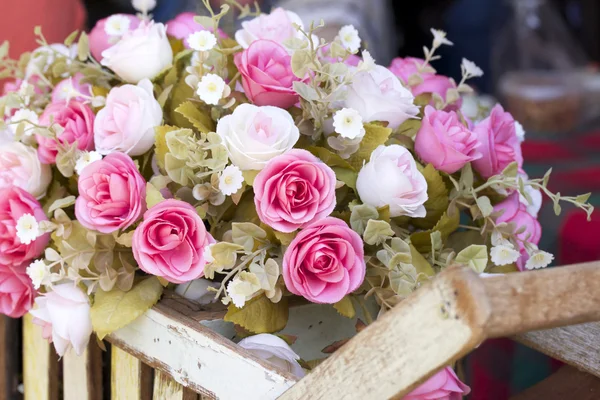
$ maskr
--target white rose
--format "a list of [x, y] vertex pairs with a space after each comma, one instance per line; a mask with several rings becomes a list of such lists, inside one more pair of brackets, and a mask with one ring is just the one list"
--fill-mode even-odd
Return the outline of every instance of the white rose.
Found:
[[123, 152], [133, 156], [142, 155], [151, 148], [155, 140], [154, 128], [161, 124], [163, 115], [162, 108], [154, 97], [152, 84], [147, 78], [134, 85], [128, 84], [112, 88], [106, 99], [106, 105], [98, 113], [94, 122], [94, 138], [96, 149], [100, 154], [105, 155], [115, 151]]
[[257, 334], [259, 335], [250, 336], [241, 340], [238, 345], [249, 351], [259, 358], [267, 361], [300, 378], [305, 376], [305, 372], [298, 362], [299, 357], [283, 339], [271, 334]]
[[28, 192], [36, 198], [39, 199], [45, 195], [47, 188], [51, 181], [52, 176], [50, 166], [40, 162], [35, 149], [20, 142], [9, 142], [0, 145], [0, 188], [4, 188], [16, 186]]
[[267, 162], [273, 158], [288, 151], [295, 145], [299, 138], [299, 131], [289, 113], [281, 108], [269, 106], [258, 107], [250, 104], [240, 104], [232, 114], [224, 117], [218, 122], [216, 131], [220, 136], [228, 150], [229, 157], [233, 164], [243, 170], [262, 170]]
[[408, 119], [416, 116], [419, 112], [419, 108], [413, 104], [414, 97], [410, 91], [402, 85], [399, 79], [386, 68], [378, 65], [369, 70], [357, 73], [348, 89], [345, 107], [356, 110], [362, 117], [364, 122], [380, 121], [389, 123], [390, 128], [395, 129]]
[[358, 175], [356, 185], [359, 196], [363, 203], [376, 207], [389, 206], [391, 217], [401, 216], [423, 217], [427, 214], [423, 203], [428, 199], [427, 190], [427, 183], [423, 175], [418, 169], [412, 154], [405, 148], [399, 145], [391, 145], [389, 146], [380, 146], [371, 154], [370, 161], [363, 166]]
[[208, 304], [216, 302], [215, 296], [215, 292], [207, 290], [210, 287], [215, 288], [219, 287], [218, 283], [210, 281], [206, 279], [201, 278], [185, 283], [181, 284], [176, 287], [175, 292], [181, 296], [194, 301], [200, 304]]
[[173, 55], [171, 47], [167, 37], [165, 25], [159, 23], [152, 22], [143, 22], [134, 30], [128, 32], [113, 46], [102, 52], [102, 65], [106, 66], [111, 69], [120, 77], [124, 80], [131, 83], [136, 83], [146, 78], [150, 79], [154, 77], [164, 69], [172, 65]]

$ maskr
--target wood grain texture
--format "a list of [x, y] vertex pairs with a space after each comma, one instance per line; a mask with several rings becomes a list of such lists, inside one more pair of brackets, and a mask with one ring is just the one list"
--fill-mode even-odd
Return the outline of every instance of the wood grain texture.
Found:
[[101, 351], [95, 340], [91, 340], [83, 355], [79, 356], [71, 349], [63, 356], [63, 395], [64, 400], [102, 400], [102, 356]]
[[535, 331], [515, 336], [514, 339], [526, 345], [551, 357], [562, 361], [579, 369], [594, 375], [600, 377], [600, 323], [595, 322], [539, 331]]
[[33, 323], [31, 314], [26, 314], [23, 318], [23, 366], [24, 396], [25, 400], [54, 400], [58, 399], [58, 358], [53, 346], [45, 339], [42, 336], [41, 328]]
[[155, 374], [154, 381], [153, 400], [198, 400], [199, 396], [198, 394], [174, 381], [170, 376], [160, 371], [156, 371]]
[[18, 389], [20, 370], [20, 365], [19, 358], [21, 357], [20, 350], [20, 342], [19, 338], [20, 332], [19, 328], [20, 320], [7, 317], [0, 314], [0, 400], [12, 400], [19, 397]]
[[151, 398], [152, 394], [152, 383], [153, 373], [151, 368], [144, 364], [136, 357], [122, 350], [115, 346], [112, 346], [111, 355], [111, 400], [146, 400]]
[[509, 400], [563, 400], [567, 399], [580, 400], [596, 400], [600, 398], [600, 378], [579, 370], [570, 366], [565, 366], [543, 381], [515, 396]]

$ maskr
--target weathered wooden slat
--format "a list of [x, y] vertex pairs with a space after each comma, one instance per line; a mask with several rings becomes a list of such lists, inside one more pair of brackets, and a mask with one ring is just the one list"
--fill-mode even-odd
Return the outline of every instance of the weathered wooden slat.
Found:
[[170, 376], [160, 371], [155, 371], [154, 381], [153, 400], [198, 400], [199, 396], [198, 394], [174, 381]]
[[42, 336], [41, 328], [32, 322], [32, 317], [29, 313], [23, 317], [23, 376], [24, 382], [25, 400], [54, 400], [58, 399], [58, 357], [52, 345], [46, 340]]
[[139, 359], [113, 345], [111, 355], [111, 400], [146, 400], [151, 398], [152, 394], [152, 385], [153, 371]]
[[20, 351], [19, 328], [20, 320], [0, 315], [0, 400], [11, 400], [18, 397], [19, 374], [20, 374], [19, 365]]
[[101, 350], [95, 341], [92, 340], [82, 355], [78, 356], [71, 348], [63, 357], [63, 386], [64, 400], [102, 400], [102, 357]]
[[600, 398], [600, 378], [582, 371], [570, 366], [564, 366], [554, 374], [538, 384], [511, 398], [511, 400], [563, 400], [567, 399], [580, 400], [596, 400]]

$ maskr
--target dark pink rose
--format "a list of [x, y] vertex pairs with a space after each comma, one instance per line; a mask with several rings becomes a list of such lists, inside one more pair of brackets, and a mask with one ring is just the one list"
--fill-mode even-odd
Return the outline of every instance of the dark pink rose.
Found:
[[118, 15], [129, 20], [129, 24], [128, 31], [136, 29], [142, 21], [134, 15], [126, 14], [115, 14], [115, 15], [99, 20], [89, 34], [89, 43], [90, 51], [95, 59], [99, 61], [102, 60], [102, 52], [116, 43], [121, 38], [117, 36], [110, 36], [105, 30], [105, 25], [110, 18]]
[[494, 175], [499, 174], [511, 163], [516, 161], [519, 167], [522, 167], [523, 161], [520, 142], [517, 136], [515, 128], [515, 122], [510, 113], [504, 111], [501, 105], [497, 104], [492, 110], [491, 114], [485, 119], [475, 126], [474, 132], [477, 136], [481, 146], [479, 150], [482, 154], [481, 158], [473, 162], [473, 166], [482, 177], [486, 179]]
[[452, 368], [446, 367], [434, 375], [421, 385], [403, 398], [402, 400], [461, 400], [466, 395], [470, 393], [470, 388], [459, 380]]
[[255, 195], [254, 200], [258, 215], [262, 222], [281, 232], [292, 232], [317, 220], [327, 217], [333, 210], [336, 204], [335, 195], [336, 176], [332, 169], [306, 150], [298, 149], [293, 149], [285, 153], [271, 159], [255, 178], [253, 186]]
[[[57, 137], [58, 141], [64, 144], [72, 144], [76, 141], [78, 150], [85, 150], [89, 151], [94, 149], [94, 141], [93, 128], [95, 115], [88, 105], [76, 101], [51, 103], [46, 108], [40, 117], [39, 124], [43, 126], [51, 126], [50, 118], [53, 117], [53, 124], [61, 126], [64, 130]], [[41, 162], [47, 164], [55, 163], [57, 152], [57, 141], [53, 138], [45, 137], [41, 135], [36, 135], [38, 145], [38, 156]]]
[[433, 165], [436, 169], [451, 174], [459, 170], [467, 163], [478, 159], [482, 156], [478, 149], [480, 145], [476, 135], [467, 128], [459, 119], [455, 112], [439, 111], [430, 106], [426, 106], [422, 123], [415, 140], [415, 151], [422, 160]]
[[145, 212], [143, 222], [136, 228], [133, 238], [132, 248], [134, 256], [140, 268], [149, 274], [161, 277], [170, 282], [179, 284], [193, 280], [203, 276], [204, 268], [206, 261], [203, 253], [206, 246], [215, 242], [211, 235], [206, 230], [204, 224], [194, 207], [189, 204], [179, 200], [168, 199], [157, 204]]
[[15, 187], [0, 189], [0, 264], [12, 266], [20, 265], [27, 261], [37, 257], [43, 253], [49, 241], [50, 234], [45, 234], [38, 237], [29, 244], [24, 244], [17, 236], [17, 232], [16, 228], [19, 218], [25, 214], [30, 214], [38, 221], [46, 221], [47, 218], [39, 202], [30, 194], [21, 188]]
[[[195, 14], [191, 12], [185, 12], [178, 15], [166, 24], [167, 28], [167, 34], [183, 41], [185, 47], [190, 48], [187, 38], [191, 34], [195, 32], [207, 30], [214, 33], [214, 28], [210, 27], [206, 28], [194, 21]], [[218, 29], [218, 33], [221, 38], [226, 38], [228, 37], [226, 33], [220, 29]]]
[[541, 226], [537, 219], [527, 211], [527, 205], [523, 204], [520, 200], [518, 192], [512, 192], [506, 199], [494, 206], [494, 212], [504, 211], [497, 219], [497, 223], [513, 223], [516, 231], [523, 227], [525, 228], [524, 232], [517, 235], [521, 256], [517, 261], [517, 265], [520, 270], [524, 270], [524, 266], [529, 257], [522, 242], [526, 240], [527, 242], [538, 245], [541, 238], [542, 230]]
[[291, 57], [283, 46], [273, 41], [263, 39], [254, 41], [245, 51], [235, 54], [234, 61], [242, 77], [242, 85], [246, 95], [251, 102], [258, 106], [265, 106], [269, 105], [284, 108], [288, 108], [297, 103], [300, 96], [293, 90], [293, 82], [300, 80], [292, 73], [291, 62]]
[[108, 155], [103, 159], [92, 163], [84, 168], [79, 178], [78, 183], [79, 196], [76, 201], [75, 212], [77, 219], [84, 227], [107, 234], [121, 229], [125, 229], [135, 223], [145, 210], [145, 204], [146, 182], [129, 156], [123, 153], [116, 152]]
[[283, 275], [285, 284], [288, 290], [294, 294], [304, 297], [313, 303], [335, 303], [341, 300], [344, 296], [358, 288], [364, 280], [366, 269], [364, 258], [363, 242], [360, 236], [355, 232], [342, 220], [331, 217], [316, 221], [301, 230], [290, 244], [285, 253], [283, 263]]
[[0, 313], [12, 318], [19, 318], [26, 314], [32, 307], [35, 292], [31, 280], [25, 272], [25, 265], [16, 267], [0, 264]]

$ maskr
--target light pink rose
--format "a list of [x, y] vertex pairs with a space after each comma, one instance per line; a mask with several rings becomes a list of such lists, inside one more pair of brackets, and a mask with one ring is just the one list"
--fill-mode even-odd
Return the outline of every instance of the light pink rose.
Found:
[[35, 149], [20, 142], [11, 141], [0, 145], [0, 188], [7, 188], [11, 186], [16, 186], [25, 190], [38, 199], [44, 196], [52, 178], [52, 174], [50, 166], [40, 162]]
[[283, 46], [271, 40], [256, 40], [245, 51], [235, 54], [234, 61], [242, 77], [242, 84], [246, 95], [253, 104], [260, 106], [269, 105], [287, 109], [299, 101], [299, 95], [293, 90], [293, 82], [300, 80], [292, 73], [291, 62], [291, 57]]
[[[193, 33], [207, 30], [214, 33], [214, 28], [212, 27], [205, 28], [194, 20], [195, 14], [191, 12], [185, 12], [178, 15], [166, 24], [167, 28], [167, 34], [183, 41], [185, 47], [190, 48], [187, 38]], [[220, 29], [218, 29], [218, 33], [221, 38], [226, 38], [228, 37], [226, 33]]]
[[[25, 80], [21, 79], [13, 79], [15, 80], [7, 81], [4, 85], [3, 91], [3, 95], [14, 92], [18, 92], [22, 85]], [[38, 84], [40, 80], [39, 76], [31, 76], [27, 82], [34, 86], [34, 94], [43, 94], [44, 91]]]
[[[89, 43], [90, 51], [95, 59], [99, 61], [102, 59], [102, 52], [115, 44], [120, 38], [108, 35], [105, 30], [106, 21], [111, 17], [107, 17], [98, 21], [94, 27], [90, 32], [88, 37], [89, 39]], [[142, 21], [134, 15], [126, 14], [114, 14], [129, 19], [129, 31], [136, 29]]]
[[341, 300], [344, 296], [358, 288], [364, 280], [366, 269], [364, 258], [363, 242], [360, 236], [346, 225], [344, 221], [333, 217], [329, 217], [322, 220], [316, 221], [301, 230], [291, 243], [284, 254], [283, 267], [283, 275], [285, 284], [288, 290], [294, 294], [304, 297], [312, 302], [333, 304]]
[[281, 232], [292, 232], [313, 222], [327, 217], [333, 210], [336, 204], [335, 195], [336, 176], [332, 169], [306, 150], [298, 149], [292, 149], [286, 153], [271, 159], [256, 177], [253, 186], [255, 195], [254, 200], [258, 215], [262, 222]]
[[52, 92], [52, 102], [63, 102], [69, 99], [73, 99], [79, 102], [86, 102], [92, 95], [92, 86], [88, 83], [83, 83], [84, 74], [78, 72], [73, 77], [63, 80], [56, 85]]
[[474, 131], [481, 145], [479, 149], [482, 154], [481, 158], [473, 162], [473, 166], [482, 177], [486, 179], [494, 175], [499, 174], [511, 163], [516, 161], [519, 167], [522, 167], [523, 161], [520, 142], [517, 136], [513, 117], [498, 104], [492, 110], [491, 114], [485, 119], [475, 126]]
[[275, 8], [270, 14], [262, 14], [248, 21], [242, 22], [242, 29], [235, 32], [235, 38], [242, 48], [246, 49], [254, 42], [260, 40], [265, 40], [274, 41], [281, 44], [286, 40], [292, 38], [305, 39], [302, 33], [295, 29], [294, 24], [299, 25], [303, 30], [303, 23], [300, 17], [296, 13], [279, 8]]
[[[95, 115], [91, 109], [86, 105], [77, 101], [50, 103], [46, 108], [40, 117], [39, 124], [43, 126], [51, 126], [50, 118], [53, 117], [53, 124], [61, 126], [64, 130], [56, 138], [63, 144], [72, 144], [76, 141], [78, 150], [94, 150], [94, 143], [93, 128]], [[47, 164], [55, 163], [57, 152], [57, 141], [53, 138], [45, 137], [41, 135], [36, 135], [38, 145], [38, 156], [41, 162]]]
[[459, 380], [453, 369], [449, 367], [446, 367], [438, 372], [417, 388], [403, 398], [402, 400], [461, 400], [466, 395], [470, 393], [470, 388]]
[[496, 220], [497, 223], [513, 223], [515, 226], [515, 230], [519, 230], [521, 227], [525, 227], [525, 231], [517, 235], [521, 256], [517, 261], [517, 265], [520, 270], [524, 270], [524, 266], [529, 257], [522, 242], [525, 240], [530, 243], [538, 245], [541, 238], [542, 230], [541, 226], [537, 219], [528, 212], [526, 204], [522, 203], [518, 192], [514, 192], [501, 202], [494, 206], [494, 212], [504, 211]]
[[12, 318], [20, 318], [30, 310], [32, 306], [35, 292], [30, 279], [26, 274], [24, 265], [16, 267], [0, 264], [0, 313]]
[[19, 218], [25, 214], [29, 214], [35, 217], [36, 221], [46, 221], [47, 218], [40, 204], [33, 196], [22, 189], [17, 187], [11, 187], [0, 190], [0, 264], [11, 265], [20, 265], [27, 261], [37, 257], [43, 253], [49, 241], [50, 235], [46, 234], [39, 236], [28, 245], [21, 243], [16, 233], [16, 226]]
[[33, 322], [42, 327], [42, 336], [54, 344], [57, 354], [62, 357], [72, 346], [77, 355], [82, 355], [89, 342], [92, 331], [92, 325], [90, 313], [90, 306], [88, 296], [76, 285], [72, 282], [53, 285], [52, 290], [35, 299], [36, 308], [30, 312], [34, 318]]
[[[448, 77], [443, 75], [439, 75], [431, 72], [424, 72], [419, 74], [423, 81], [415, 86], [409, 87], [407, 82], [411, 76], [418, 73], [418, 67], [423, 64], [425, 60], [418, 58], [408, 57], [404, 58], [396, 57], [392, 62], [389, 68], [396, 76], [400, 78], [404, 85], [410, 88], [412, 94], [416, 97], [422, 94], [431, 93], [437, 93], [445, 100], [448, 89], [456, 88], [456, 84]], [[447, 107], [448, 110], [459, 110], [462, 104], [462, 99], [459, 99]], [[433, 106], [433, 100], [429, 103]]]
[[211, 235], [206, 230], [204, 224], [194, 207], [182, 201], [170, 199], [162, 201], [145, 212], [143, 222], [136, 228], [133, 238], [132, 248], [134, 256], [141, 269], [149, 274], [161, 277], [170, 282], [179, 284], [193, 280], [203, 276], [204, 268], [206, 261], [203, 253], [206, 246], [215, 242]]
[[426, 106], [422, 123], [415, 140], [415, 151], [422, 160], [433, 165], [436, 169], [451, 174], [459, 170], [466, 164], [482, 157], [478, 149], [480, 145], [476, 135], [469, 130], [459, 119], [455, 112], [439, 111], [430, 106]]
[[75, 212], [77, 219], [84, 227], [107, 234], [118, 230], [127, 228], [137, 221], [145, 209], [145, 202], [146, 182], [129, 156], [122, 153], [115, 152], [108, 155], [101, 160], [94, 162], [83, 169], [78, 181], [79, 196], [76, 201]]

